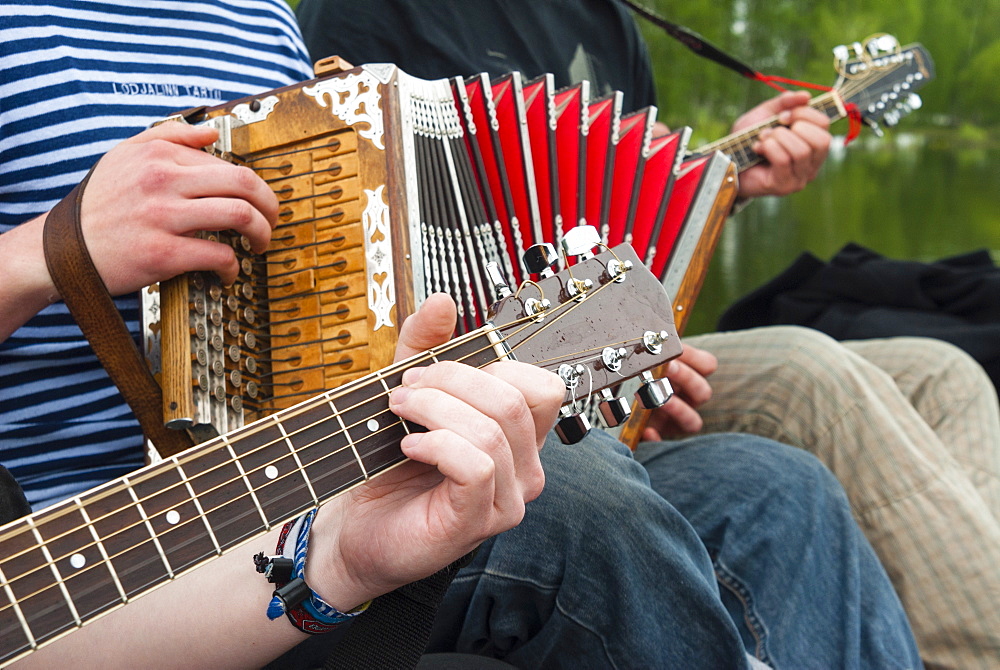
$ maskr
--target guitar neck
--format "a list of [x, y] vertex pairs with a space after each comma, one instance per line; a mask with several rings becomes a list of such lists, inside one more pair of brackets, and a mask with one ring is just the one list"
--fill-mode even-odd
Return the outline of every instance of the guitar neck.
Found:
[[[711, 143], [702, 146], [693, 151], [693, 155], [703, 155], [719, 151], [730, 157], [736, 165], [738, 171], [741, 172], [762, 162], [763, 158], [750, 148], [757, 142], [761, 131], [780, 125], [778, 117], [774, 116], [740, 132], [732, 134]], [[840, 98], [835, 92], [831, 91], [817, 96], [810, 100], [809, 106], [822, 112], [833, 121], [846, 117], [846, 111]]]
[[622, 244], [552, 276], [541, 278], [493, 305], [488, 326], [181, 453], [115, 481], [0, 528], [0, 665], [22, 656], [194, 568], [405, 461], [398, 444], [407, 434], [425, 430], [394, 415], [387, 399], [407, 368], [448, 359], [479, 367], [507, 357], [556, 371], [566, 369], [567, 403], [575, 407], [579, 400], [681, 354], [668, 296], [629, 245]]
[[264, 419], [10, 525], [0, 535], [5, 554], [0, 562], [0, 660], [11, 659], [83, 624], [273, 528], [405, 460], [398, 443], [407, 433], [425, 430], [401, 419], [389, 411], [388, 396], [408, 367], [446, 359], [481, 366], [498, 358], [485, 330], [480, 330], [398, 365]]

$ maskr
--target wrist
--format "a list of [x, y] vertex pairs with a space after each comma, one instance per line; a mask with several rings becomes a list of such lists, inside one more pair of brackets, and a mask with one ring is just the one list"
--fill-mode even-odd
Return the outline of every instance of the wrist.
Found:
[[46, 266], [42, 238], [42, 231], [46, 217], [42, 215], [22, 224], [0, 235], [0, 316], [0, 342], [50, 304], [59, 300], [59, 295]]
[[264, 574], [268, 582], [276, 585], [267, 609], [267, 617], [273, 621], [285, 615], [295, 628], [310, 634], [320, 634], [330, 632], [365, 611], [372, 601], [367, 601], [356, 607], [342, 610], [327, 601], [309, 585], [306, 579], [306, 567], [310, 549], [312, 525], [317, 513], [315, 509], [288, 523], [279, 532], [275, 555], [268, 557], [261, 552], [253, 557], [257, 572]]
[[345, 521], [342, 514], [343, 504], [351, 496], [347, 495], [336, 498], [321, 506], [311, 528], [309, 559], [305, 566], [304, 577], [311, 586], [324, 600], [342, 611], [347, 611], [369, 600], [379, 593], [373, 593], [371, 587], [355, 578], [354, 572], [342, 552], [340, 531]]

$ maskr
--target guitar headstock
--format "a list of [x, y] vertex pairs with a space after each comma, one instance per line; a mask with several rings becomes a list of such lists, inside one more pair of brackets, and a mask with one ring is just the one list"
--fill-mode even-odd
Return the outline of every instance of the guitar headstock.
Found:
[[[580, 262], [555, 275], [524, 283], [517, 293], [498, 301], [491, 309], [489, 323], [496, 327], [501, 340], [497, 347], [507, 347], [517, 360], [549, 369], [561, 377], [567, 388], [567, 399], [558, 431], [565, 441], [575, 441], [588, 429], [580, 424], [588, 407], [588, 398], [631, 377], [646, 373], [646, 391], [669, 398], [669, 390], [661, 392], [646, 372], [679, 355], [682, 349], [673, 321], [671, 303], [662, 285], [641, 262], [630, 245], [624, 244]], [[630, 400], [614, 398], [607, 392], [598, 398], [602, 415], [610, 426], [622, 421], [621, 409], [630, 405]]]
[[834, 86], [845, 102], [855, 104], [867, 124], [875, 130], [880, 122], [887, 126], [895, 126], [902, 117], [920, 107], [921, 101], [916, 91], [935, 77], [933, 61], [929, 53], [921, 44], [899, 45], [898, 41], [890, 35], [881, 34], [870, 37], [862, 43], [838, 46], [834, 50], [835, 64], [839, 77]]

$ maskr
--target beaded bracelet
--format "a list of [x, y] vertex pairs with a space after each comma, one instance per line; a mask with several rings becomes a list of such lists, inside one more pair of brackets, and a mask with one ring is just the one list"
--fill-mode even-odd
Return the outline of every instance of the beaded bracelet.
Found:
[[[345, 613], [327, 603], [307, 585], [304, 579], [305, 562], [308, 549], [309, 532], [317, 510], [313, 509], [301, 517], [285, 524], [279, 536], [275, 556], [267, 557], [261, 552], [253, 557], [257, 571], [264, 574], [268, 582], [276, 584], [272, 599], [267, 609], [268, 618], [273, 620], [285, 614], [294, 626], [310, 634], [319, 634], [329, 632], [367, 609], [371, 600]], [[294, 543], [286, 542], [290, 536], [296, 538]]]

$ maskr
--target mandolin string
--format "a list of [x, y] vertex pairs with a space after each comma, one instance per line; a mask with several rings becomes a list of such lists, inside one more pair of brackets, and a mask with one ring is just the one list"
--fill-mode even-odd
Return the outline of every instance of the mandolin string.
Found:
[[[406, 365], [412, 367], [416, 365], [427, 361], [440, 354], [443, 354], [479, 336], [483, 335], [486, 331], [480, 330], [455, 339], [438, 349], [428, 351], [412, 359], [408, 359], [374, 375], [379, 378], [368, 383], [376, 383], [380, 381], [384, 381], [382, 372], [390, 373], [394, 372], [396, 368]], [[280, 419], [280, 415], [286, 414], [306, 412], [328, 402], [334, 400], [337, 396], [358, 389], [337, 389], [335, 392], [331, 391], [324, 395], [329, 396], [334, 393], [334, 397], [319, 399], [309, 407], [301, 407], [291, 408], [271, 417], [261, 420], [260, 424], [268, 424], [272, 423], [276, 420]], [[55, 563], [66, 558], [67, 554], [45, 563], [30, 571], [7, 581], [7, 583], [12, 584], [19, 580], [27, 577], [38, 570], [54, 566]], [[48, 543], [55, 540], [87, 527], [93, 527], [94, 523], [111, 517], [115, 513], [112, 513], [96, 519], [92, 519], [88, 522], [60, 535], [49, 539]], [[561, 309], [562, 313], [551, 315], [554, 322], [555, 321], [562, 318], [574, 310], [578, 304], [585, 304], [574, 301], [561, 304], [555, 309], [566, 308], [568, 309]], [[195, 523], [211, 513], [222, 507], [218, 507], [211, 510], [204, 511], [180, 524], [172, 526], [169, 530], [173, 530], [189, 523]], [[109, 561], [113, 558], [118, 558], [130, 550], [126, 550], [113, 556], [110, 556], [105, 560], [98, 561], [86, 568], [76, 571], [72, 576], [77, 576], [91, 569]], [[505, 341], [529, 327], [532, 320], [529, 316], [520, 320], [521, 325], [518, 331], [506, 334], [501, 342]], [[189, 480], [204, 476], [221, 467], [226, 466], [239, 461], [239, 458], [221, 463], [190, 478], [185, 478]], [[229, 446], [230, 440], [226, 439], [226, 436], [222, 436], [203, 445], [204, 449], [198, 451], [208, 451], [218, 447], [217, 442], [222, 442]], [[388, 392], [374, 396], [349, 408], [338, 410], [341, 415], [346, 412], [378, 399], [378, 398], [387, 396]], [[359, 444], [385, 430], [401, 424], [402, 420], [389, 425], [358, 440], [355, 444]], [[222, 483], [200, 494], [203, 496], [221, 487], [246, 478], [241, 476]], [[284, 438], [261, 446], [244, 454], [243, 457], [249, 456], [256, 451], [259, 451], [285, 440]], [[294, 476], [300, 472], [302, 468], [295, 468], [290, 472], [282, 475], [274, 480], [268, 481], [269, 484], [289, 476]], [[521, 346], [549, 326], [545, 326], [537, 328], [535, 333], [529, 334], [527, 338], [521, 344], [515, 345], [514, 349]], [[326, 455], [314, 462], [319, 463], [328, 458], [332, 457], [345, 450], [351, 447], [347, 446]], [[153, 494], [157, 496], [172, 489], [185, 486], [185, 482], [170, 486]], [[315, 423], [302, 427], [298, 432], [309, 429], [329, 420], [329, 417]], [[493, 343], [465, 356], [467, 358], [494, 347]], [[8, 558], [12, 558], [33, 550], [38, 549], [42, 546], [37, 544]], [[340, 433], [346, 433], [346, 428], [353, 428], [359, 426], [365, 420], [362, 420], [345, 428], [345, 430], [332, 433], [331, 436]], [[46, 587], [26, 597], [30, 597], [51, 588], [57, 587], [57, 583]], [[147, 559], [146, 563], [150, 562], [158, 562], [162, 559], [165, 560], [165, 556], [158, 555], [156, 558]], [[299, 452], [311, 446], [315, 446], [318, 442], [295, 448], [295, 452]], [[209, 557], [206, 557], [195, 564], [184, 569], [186, 571], [202, 564]], [[80, 550], [97, 546], [97, 541], [87, 544], [79, 548]], [[149, 500], [152, 496], [139, 500], [135, 501], [131, 506], [139, 505], [143, 502]], [[142, 521], [124, 528], [120, 532], [121, 532], [140, 525], [146, 521]], [[599, 287], [592, 292], [596, 294], [612, 283], [608, 283]], [[586, 353], [589, 350], [583, 350], [585, 351], [568, 354], [564, 357], [578, 356], [582, 353]], [[300, 485], [291, 491], [287, 492], [285, 495], [301, 490], [304, 487]], [[10, 607], [14, 607], [14, 602], [9, 605], [0, 606], [0, 612]], [[383, 448], [387, 448], [394, 445], [387, 444], [370, 453], [376, 453]], [[246, 473], [248, 475], [258, 471], [267, 466], [265, 465]], [[247, 435], [239, 435], [239, 437], [245, 437], [254, 433], [254, 430], [245, 431]], [[484, 366], [501, 359], [497, 358], [486, 362], [482, 365]], [[190, 463], [197, 455], [193, 454], [188, 457], [187, 462]], [[115, 533], [103, 538], [106, 540], [114, 537], [119, 533]], [[177, 465], [181, 465], [181, 459], [175, 458], [170, 460], [176, 461]], [[153, 472], [143, 473], [139, 472], [140, 482], [142, 474], [159, 474]], [[509, 329], [513, 326], [518, 324], [519, 322], [502, 327]], [[251, 512], [247, 512], [247, 514], [256, 514], [258, 510], [255, 509]], [[231, 522], [239, 519], [241, 517], [236, 517], [229, 520]], [[271, 427], [261, 425], [257, 428]], [[144, 563], [139, 563], [137, 567], [141, 567]], [[153, 519], [160, 514], [153, 514]], [[60, 582], [65, 581], [60, 575]], [[290, 433], [289, 438], [296, 433]], [[560, 360], [557, 358], [548, 360]], [[327, 439], [328, 435], [321, 439]], [[75, 498], [79, 503], [79, 498]], [[52, 519], [46, 519], [47, 522]], [[535, 365], [541, 364], [536, 362]], [[128, 486], [132, 486], [131, 482]], [[96, 499], [100, 499], [99, 495]], [[71, 510], [66, 510], [67, 513]], [[305, 476], [304, 472], [301, 473]]]
[[[851, 79], [841, 88], [826, 92], [813, 98], [810, 102], [810, 106], [818, 107], [822, 105], [826, 106], [836, 100], [835, 95], [839, 93], [842, 98], [848, 98], [880, 81], [900, 67], [898, 64], [896, 67], [879, 69], [872, 76], [861, 79]], [[728, 140], [724, 138], [716, 142], [705, 145], [701, 150], [708, 151], [731, 147], [748, 148], [756, 139], [756, 135], [763, 129], [777, 124], [777, 116], [773, 116], [743, 131], [735, 137]], [[843, 117], [838, 110], [838, 119]]]

